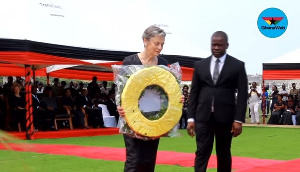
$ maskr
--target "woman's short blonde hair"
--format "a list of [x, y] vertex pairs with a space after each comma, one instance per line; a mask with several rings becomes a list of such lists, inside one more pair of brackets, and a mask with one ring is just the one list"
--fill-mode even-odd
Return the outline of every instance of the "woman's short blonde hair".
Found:
[[166, 36], [166, 32], [162, 29], [154, 25], [150, 26], [144, 31], [144, 32], [142, 36], [142, 39], [150, 40], [152, 37], [159, 36], [165, 37]]

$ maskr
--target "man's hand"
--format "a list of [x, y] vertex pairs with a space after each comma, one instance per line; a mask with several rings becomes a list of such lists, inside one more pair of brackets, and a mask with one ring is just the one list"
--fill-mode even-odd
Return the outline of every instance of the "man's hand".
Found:
[[242, 123], [236, 122], [234, 122], [232, 126], [232, 131], [230, 132], [232, 132], [234, 137], [235, 137], [239, 136], [242, 132]]
[[196, 136], [195, 135], [195, 122], [188, 122], [187, 129], [188, 134], [192, 137]]
[[19, 107], [16, 108], [20, 110], [25, 110], [25, 108]]
[[117, 109], [118, 112], [121, 117], [125, 117], [125, 112], [124, 108], [123, 108], [120, 106], [118, 106]]

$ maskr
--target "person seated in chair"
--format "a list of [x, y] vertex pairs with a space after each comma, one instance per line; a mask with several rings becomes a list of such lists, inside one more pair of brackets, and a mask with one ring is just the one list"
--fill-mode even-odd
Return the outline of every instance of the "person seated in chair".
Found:
[[278, 98], [277, 102], [274, 105], [274, 109], [268, 122], [268, 124], [279, 124], [279, 122], [281, 118], [282, 113], [284, 112], [285, 104], [282, 99], [283, 97], [282, 95], [278, 94], [277, 98]]
[[85, 115], [80, 108], [76, 107], [76, 105], [71, 93], [71, 91], [68, 87], [66, 90], [65, 88], [65, 93], [63, 97], [62, 98], [62, 103], [63, 107], [69, 109], [70, 111], [74, 116], [75, 120], [80, 126], [81, 127], [85, 129], [88, 129], [89, 127], [85, 125], [85, 119], [84, 121]]
[[49, 106], [56, 112], [58, 111], [58, 105], [57, 98], [53, 96], [52, 87], [48, 86], [44, 88], [43, 94], [42, 101], [46, 103]]
[[[97, 110], [101, 111], [101, 117], [99, 121], [98, 120], [98, 125], [99, 123], [101, 128], [106, 128], [106, 126], [104, 124], [102, 107], [99, 106], [99, 104], [103, 104], [103, 102], [99, 99], [93, 99], [92, 102], [93, 106], [92, 104], [92, 109], [99, 109]], [[103, 126], [102, 124], [103, 122]]]
[[25, 126], [26, 116], [26, 107], [25, 109], [26, 104], [25, 99], [24, 97], [20, 95], [21, 86], [19, 84], [15, 83], [14, 85], [13, 83], [12, 89], [13, 93], [9, 99], [10, 110], [11, 114], [10, 126], [13, 130], [17, 128], [16, 127], [18, 123], [22, 124], [22, 126]]
[[42, 82], [38, 82], [37, 87], [37, 94], [39, 98], [42, 98], [42, 95], [44, 91], [43, 83]]
[[81, 94], [76, 99], [76, 107], [80, 109], [83, 108], [85, 111], [89, 116], [89, 120], [94, 128], [105, 128], [104, 123], [103, 121], [102, 110], [97, 107], [98, 108], [92, 108], [92, 103], [90, 98], [88, 95], [88, 90], [84, 89], [82, 89]]
[[296, 114], [292, 116], [293, 124], [295, 123], [296, 125], [300, 125], [300, 101], [299, 101], [296, 106], [295, 108]]
[[34, 123], [35, 129], [50, 130], [55, 130], [54, 124], [55, 112], [53, 107], [49, 106], [38, 97], [37, 92], [37, 88], [34, 86], [32, 86], [32, 103], [33, 111]]
[[117, 110], [117, 106], [115, 100], [115, 92], [114, 90], [110, 90], [109, 92], [109, 96], [108, 94], [109, 98], [105, 101], [105, 103], [110, 114], [110, 116], [114, 116], [116, 120], [116, 123], [118, 123], [119, 119], [119, 114]]
[[294, 118], [295, 118], [295, 109], [296, 105], [294, 101], [293, 100], [293, 95], [289, 95], [288, 98], [288, 100], [285, 106], [285, 110], [282, 115], [282, 117], [280, 121], [280, 124], [287, 125], [292, 125], [292, 124], [296, 125], [296, 121], [291, 119]]

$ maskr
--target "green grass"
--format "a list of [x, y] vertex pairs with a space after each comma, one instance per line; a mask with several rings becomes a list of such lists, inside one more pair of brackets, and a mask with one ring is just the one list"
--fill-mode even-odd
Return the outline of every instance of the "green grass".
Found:
[[[232, 155], [236, 156], [258, 158], [284, 160], [290, 160], [300, 158], [300, 128], [282, 128], [260, 127], [244, 127], [242, 135], [233, 139], [232, 148]], [[33, 153], [6, 151], [0, 151], [0, 166], [1, 171], [53, 171], [57, 172], [64, 171], [123, 171], [123, 162], [89, 159], [71, 156], [49, 155]], [[87, 146], [123, 147], [124, 147], [124, 144], [122, 135], [114, 135], [112, 136], [82, 137], [59, 139], [42, 139], [27, 141], [29, 143], [54, 144], [67, 144]], [[185, 130], [180, 130], [182, 137], [166, 138], [161, 138], [159, 148], [159, 150], [163, 150], [183, 152], [193, 153], [196, 148], [195, 138], [192, 138], [187, 135]], [[187, 168], [178, 166], [162, 165], [156, 165], [156, 171], [160, 172], [193, 171], [193, 168]], [[210, 169], [209, 172], [215, 172], [215, 169]], [[20, 143], [25, 141], [16, 141]]]
[[295, 159], [300, 158], [300, 145], [299, 147], [300, 139], [300, 128], [282, 128], [260, 127], [244, 127], [242, 135], [238, 137], [233, 139], [232, 149], [232, 153], [234, 156], [238, 156], [258, 158], [268, 159], [287, 160]]

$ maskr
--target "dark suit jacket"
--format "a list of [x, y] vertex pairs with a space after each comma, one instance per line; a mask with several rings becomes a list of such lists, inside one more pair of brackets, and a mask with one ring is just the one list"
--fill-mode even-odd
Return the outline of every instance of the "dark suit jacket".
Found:
[[114, 102], [109, 98], [105, 103], [109, 112], [111, 116], [118, 116], [119, 114], [117, 110], [117, 105], [114, 103], [116, 102]]
[[[232, 123], [234, 120], [243, 121], [245, 116], [247, 103], [247, 96], [248, 82], [244, 64], [245, 63], [229, 55], [227, 55], [222, 69], [218, 79], [216, 85], [214, 85], [211, 74], [210, 70], [211, 56], [205, 59], [195, 63], [194, 71], [191, 90], [190, 95], [189, 118], [194, 118], [196, 122], [205, 122], [209, 121], [211, 113], [212, 102], [214, 98], [214, 115], [216, 122], [221, 123]], [[235, 102], [235, 93], [238, 89], [237, 104]]]
[[32, 106], [34, 111], [36, 111], [38, 106], [44, 108], [42, 109], [46, 109], [47, 108], [47, 104], [40, 99], [38, 97], [39, 101], [32, 95]]
[[85, 105], [91, 107], [92, 107], [91, 100], [87, 95], [88, 100], [86, 100], [86, 98], [82, 95], [78, 95], [80, 96], [76, 97], [75, 104], [78, 108], [83, 107]]

